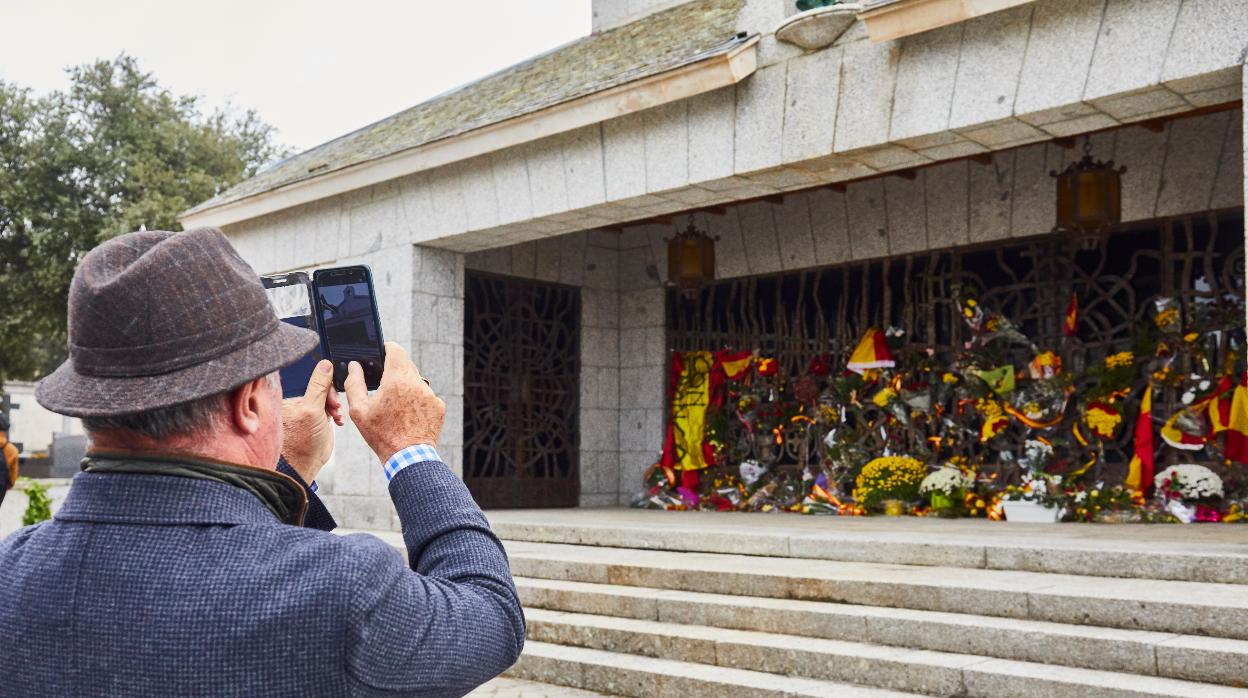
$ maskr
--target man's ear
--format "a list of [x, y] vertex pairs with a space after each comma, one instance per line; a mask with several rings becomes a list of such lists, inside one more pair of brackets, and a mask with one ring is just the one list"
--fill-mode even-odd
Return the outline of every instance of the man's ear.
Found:
[[264, 421], [261, 415], [264, 409], [264, 397], [268, 387], [267, 376], [262, 376], [235, 389], [231, 394], [231, 417], [234, 429], [243, 434], [250, 435], [257, 433], [262, 428]]

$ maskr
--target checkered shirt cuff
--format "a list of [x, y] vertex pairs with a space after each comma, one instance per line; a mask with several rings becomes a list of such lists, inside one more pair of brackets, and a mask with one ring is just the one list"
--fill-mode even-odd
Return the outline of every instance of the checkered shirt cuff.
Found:
[[404, 449], [395, 454], [387, 460], [384, 466], [384, 470], [388, 481], [404, 468], [421, 462], [441, 462], [439, 455], [433, 446], [425, 444], [417, 444]]

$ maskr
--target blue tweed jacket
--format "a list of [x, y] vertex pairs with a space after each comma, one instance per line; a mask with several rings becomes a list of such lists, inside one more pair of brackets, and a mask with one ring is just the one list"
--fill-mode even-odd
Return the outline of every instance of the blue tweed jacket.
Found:
[[0, 696], [228, 696], [461, 695], [506, 669], [517, 659], [524, 641], [524, 620], [504, 551], [465, 487], [443, 463], [429, 462], [401, 470], [388, 485], [401, 521], [411, 569], [394, 548], [367, 534], [344, 536], [280, 523], [259, 498], [243, 489], [217, 482], [164, 475], [85, 472], [77, 475], [64, 506], [52, 521], [22, 529], [0, 543]]

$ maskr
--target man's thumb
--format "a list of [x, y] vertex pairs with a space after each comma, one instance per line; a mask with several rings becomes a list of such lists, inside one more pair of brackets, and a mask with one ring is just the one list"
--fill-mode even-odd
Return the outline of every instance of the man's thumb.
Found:
[[344, 386], [350, 408], [353, 413], [363, 407], [368, 399], [366, 383], [362, 368], [358, 362], [353, 361], [348, 364], [348, 375], [344, 382]]
[[317, 365], [310, 378], [305, 393], [304, 398], [323, 406], [327, 397], [328, 391], [333, 381], [333, 367], [331, 362], [327, 360], [321, 360]]

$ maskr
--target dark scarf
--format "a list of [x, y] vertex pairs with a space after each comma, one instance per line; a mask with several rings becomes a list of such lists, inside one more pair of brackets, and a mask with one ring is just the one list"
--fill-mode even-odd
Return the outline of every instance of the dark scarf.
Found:
[[287, 476], [272, 470], [203, 459], [195, 459], [181, 455], [140, 454], [136, 453], [93, 451], [82, 461], [81, 468], [84, 472], [99, 473], [130, 473], [174, 476], [218, 482], [246, 490], [261, 500], [278, 519], [287, 524], [302, 526], [308, 501], [304, 488]]

